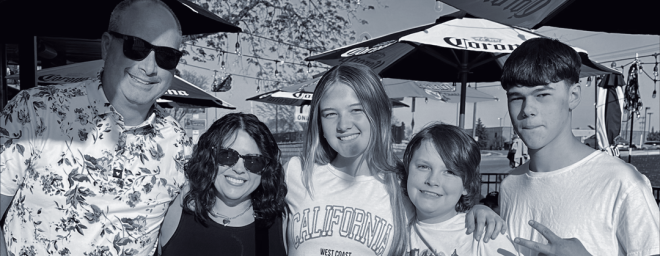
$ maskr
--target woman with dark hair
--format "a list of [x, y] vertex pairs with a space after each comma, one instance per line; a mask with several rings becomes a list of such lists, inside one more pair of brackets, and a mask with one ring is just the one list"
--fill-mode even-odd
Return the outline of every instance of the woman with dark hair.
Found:
[[231, 113], [214, 122], [207, 132], [200, 136], [199, 142], [184, 169], [188, 181], [181, 193], [170, 207], [165, 217], [160, 237], [161, 255], [286, 255], [283, 236], [282, 223], [286, 205], [284, 200], [287, 193], [283, 169], [279, 161], [280, 151], [274, 138], [266, 126], [251, 114]]

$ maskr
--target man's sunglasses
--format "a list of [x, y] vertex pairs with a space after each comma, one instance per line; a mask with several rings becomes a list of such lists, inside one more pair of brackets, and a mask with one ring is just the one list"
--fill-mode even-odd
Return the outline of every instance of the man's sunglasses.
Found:
[[140, 38], [133, 36], [126, 35], [112, 31], [108, 31], [109, 34], [115, 37], [121, 38], [124, 40], [123, 47], [123, 52], [126, 57], [132, 60], [140, 61], [146, 58], [152, 50], [155, 52], [155, 57], [157, 65], [162, 68], [168, 70], [175, 69], [179, 61], [183, 54], [181, 51], [173, 48], [160, 46], [155, 46]]
[[269, 162], [268, 158], [261, 155], [241, 155], [233, 149], [229, 148], [214, 148], [215, 153], [214, 162], [218, 164], [225, 166], [234, 166], [238, 161], [239, 157], [244, 159], [244, 167], [249, 171], [260, 176]]

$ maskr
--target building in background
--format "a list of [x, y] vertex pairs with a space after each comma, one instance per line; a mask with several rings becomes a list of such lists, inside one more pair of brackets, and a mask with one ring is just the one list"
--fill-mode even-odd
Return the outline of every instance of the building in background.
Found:
[[[513, 127], [487, 127], [485, 128], [487, 136], [486, 141], [487, 139], [486, 147], [484, 148], [491, 150], [498, 150], [507, 149], [510, 147], [514, 133]], [[465, 133], [472, 134], [472, 129], [465, 129]], [[484, 138], [478, 139], [480, 140]]]

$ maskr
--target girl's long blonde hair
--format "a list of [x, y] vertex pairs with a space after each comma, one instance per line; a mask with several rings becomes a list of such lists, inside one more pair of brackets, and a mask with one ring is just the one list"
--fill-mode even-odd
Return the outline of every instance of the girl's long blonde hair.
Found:
[[328, 164], [337, 156], [337, 152], [331, 147], [322, 135], [323, 134], [319, 110], [320, 103], [329, 88], [335, 84], [340, 83], [345, 84], [352, 88], [360, 102], [370, 123], [371, 135], [368, 145], [362, 156], [360, 164], [366, 164], [375, 178], [385, 184], [390, 200], [393, 216], [393, 241], [388, 255], [403, 255], [406, 249], [407, 223], [404, 204], [404, 197], [399, 183], [402, 175], [400, 167], [401, 162], [395, 154], [392, 148], [391, 125], [392, 105], [380, 81], [380, 77], [372, 70], [365, 65], [353, 63], [346, 63], [334, 67], [324, 74], [316, 86], [311, 104], [307, 129], [304, 139], [301, 161], [303, 170], [302, 181], [306, 188], [309, 195], [313, 198], [313, 186], [312, 178], [315, 164], [322, 165]]

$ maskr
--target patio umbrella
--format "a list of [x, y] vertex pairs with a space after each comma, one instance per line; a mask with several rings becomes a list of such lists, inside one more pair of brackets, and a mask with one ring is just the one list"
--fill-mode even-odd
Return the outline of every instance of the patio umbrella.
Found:
[[[98, 39], [107, 30], [111, 12], [121, 0], [108, 0], [100, 1], [78, 0], [6, 0], [0, 2], [0, 29], [0, 33], [3, 37], [20, 35], [62, 37], [89, 39]], [[241, 29], [207, 10], [187, 0], [163, 0], [172, 10], [181, 23], [183, 35], [224, 32], [241, 32]]]
[[[230, 109], [236, 109], [236, 107], [223, 100], [216, 97], [208, 93], [176, 75], [168, 90], [157, 103], [164, 107], [180, 107], [195, 108], [212, 107]], [[37, 81], [41, 84], [60, 84], [80, 82], [97, 77], [99, 71], [103, 65], [103, 60], [90, 61], [45, 69], [37, 71]], [[19, 79], [19, 74], [7, 76], [8, 79]]]
[[[385, 78], [381, 81], [388, 96], [392, 101], [394, 107], [399, 107], [399, 104], [403, 104], [398, 100], [408, 96], [413, 98], [411, 111], [413, 112], [412, 127], [414, 126], [415, 98], [423, 98], [452, 103], [460, 103], [460, 93], [456, 91], [456, 87], [447, 83], [417, 81]], [[273, 91], [252, 97], [246, 100], [258, 101], [266, 103], [297, 106], [310, 104], [313, 97], [313, 93], [321, 77], [319, 74], [316, 78], [289, 86]], [[477, 102], [498, 100], [496, 97], [472, 88], [466, 88], [466, 102]]]
[[[297, 106], [310, 105], [313, 96], [313, 92], [287, 92], [280, 90], [276, 90], [245, 99], [248, 101], [255, 101], [265, 103], [281, 105], [292, 106]], [[400, 101], [403, 98], [390, 98], [393, 108], [404, 107], [408, 107], [410, 106]]]
[[[460, 103], [460, 94], [452, 84], [435, 82], [416, 81], [399, 79], [385, 78], [382, 81], [383, 86], [389, 98], [394, 99], [406, 97], [419, 98], [428, 98], [449, 103]], [[261, 102], [275, 104], [300, 106], [301, 105], [310, 104], [316, 85], [322, 76], [317, 77], [303, 82], [281, 88], [277, 90], [258, 95], [248, 99]], [[498, 100], [496, 97], [472, 88], [467, 88], [466, 102], [477, 102]]]
[[624, 103], [624, 99], [622, 87], [625, 86], [623, 75], [617, 74], [609, 74], [603, 76], [597, 84], [598, 100], [596, 107], [596, 125], [596, 134], [598, 149], [602, 149], [609, 154], [618, 157], [619, 153], [614, 140], [620, 134], [621, 128], [621, 119]]
[[[362, 63], [372, 68], [382, 77], [422, 81], [443, 82], [461, 82], [461, 94], [459, 127], [464, 127], [465, 101], [467, 82], [492, 82], [500, 80], [502, 66], [507, 56], [525, 40], [543, 36], [526, 30], [504, 25], [483, 19], [467, 18], [456, 18], [465, 16], [459, 12], [438, 18], [435, 23], [405, 30], [334, 50], [307, 58], [308, 61], [318, 61], [332, 66], [347, 62]], [[582, 77], [618, 72], [588, 59], [587, 52], [576, 47], [583, 61], [581, 72]]]
[[510, 0], [487, 1], [481, 0], [443, 0], [441, 1], [477, 17], [483, 18], [508, 25], [536, 29], [543, 26], [549, 26], [580, 30], [632, 34], [647, 34], [660, 35], [660, 26], [651, 24], [657, 24], [657, 10], [651, 1], [639, 0], [629, 0], [625, 1], [611, 0], [534, 0], [530, 1]]

